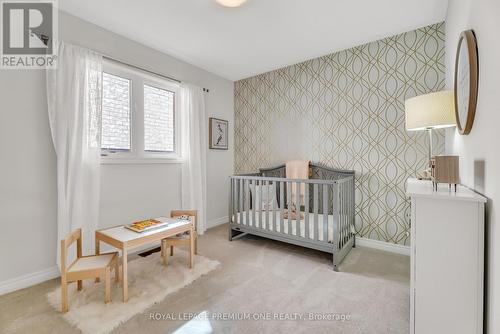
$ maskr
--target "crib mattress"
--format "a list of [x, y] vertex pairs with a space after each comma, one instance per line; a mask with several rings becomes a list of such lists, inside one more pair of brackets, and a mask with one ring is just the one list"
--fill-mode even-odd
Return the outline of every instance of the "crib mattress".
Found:
[[[267, 212], [262, 210], [262, 223], [260, 219], [259, 211], [255, 211], [255, 223], [253, 220], [253, 210], [249, 210], [248, 214], [249, 218], [247, 223], [247, 215], [246, 211], [241, 211], [241, 221], [240, 218], [240, 212], [233, 214], [233, 222], [246, 226], [255, 227], [260, 229], [279, 232], [280, 233], [289, 234], [288, 229], [288, 219], [283, 218], [283, 231], [282, 233], [280, 224], [281, 210], [269, 211], [269, 222], [266, 220]], [[325, 240], [323, 232], [324, 226], [324, 215], [319, 213], [317, 214], [318, 227], [318, 239], [321, 241]], [[333, 242], [333, 215], [328, 215], [327, 232], [328, 242]], [[314, 213], [309, 213], [309, 238], [315, 241], [314, 220]], [[302, 212], [304, 218], [299, 221], [299, 236], [306, 238], [305, 237], [306, 224], [305, 219], [306, 213]], [[291, 229], [291, 234], [297, 237], [297, 221], [294, 219], [290, 219]], [[275, 225], [273, 219], [273, 214], [275, 217]]]

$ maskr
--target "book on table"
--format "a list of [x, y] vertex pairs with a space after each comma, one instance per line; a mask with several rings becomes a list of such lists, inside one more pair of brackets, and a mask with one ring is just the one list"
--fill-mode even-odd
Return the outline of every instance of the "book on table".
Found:
[[164, 217], [159, 217], [157, 218], [153, 218], [134, 222], [134, 223], [127, 225], [125, 225], [126, 228], [136, 232], [140, 233], [160, 228], [168, 226], [171, 219]]

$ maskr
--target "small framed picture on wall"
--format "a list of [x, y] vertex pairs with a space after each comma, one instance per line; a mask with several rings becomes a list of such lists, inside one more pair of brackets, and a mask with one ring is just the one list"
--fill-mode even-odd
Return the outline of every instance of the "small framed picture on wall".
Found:
[[211, 149], [228, 150], [228, 121], [210, 117], [209, 120], [209, 148]]

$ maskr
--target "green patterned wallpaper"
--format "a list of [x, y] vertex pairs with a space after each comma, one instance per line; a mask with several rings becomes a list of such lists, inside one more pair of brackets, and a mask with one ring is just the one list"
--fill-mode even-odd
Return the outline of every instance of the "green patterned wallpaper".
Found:
[[[443, 89], [445, 84], [444, 45], [444, 22], [426, 27], [245, 79], [235, 83], [235, 168], [237, 173], [256, 171], [260, 168], [276, 165], [292, 159], [307, 159], [336, 168], [356, 170], [356, 229], [359, 236], [405, 245], [409, 245], [409, 203], [405, 196], [405, 180], [424, 168], [427, 162], [427, 136], [425, 132], [405, 132], [404, 101], [409, 97]], [[435, 136], [435, 153], [442, 153], [444, 149], [444, 133], [438, 132]]]

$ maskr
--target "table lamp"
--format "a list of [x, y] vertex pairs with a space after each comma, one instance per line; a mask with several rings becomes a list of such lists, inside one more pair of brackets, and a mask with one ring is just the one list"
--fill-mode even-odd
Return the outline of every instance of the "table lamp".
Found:
[[[432, 147], [432, 133], [433, 129], [446, 128], [456, 126], [454, 99], [454, 91], [440, 91], [410, 98], [405, 101], [405, 122], [407, 131], [413, 131], [426, 130], [429, 135], [429, 146], [428, 150], [429, 160], [431, 159], [433, 154]], [[423, 176], [427, 179], [427, 169]]]

